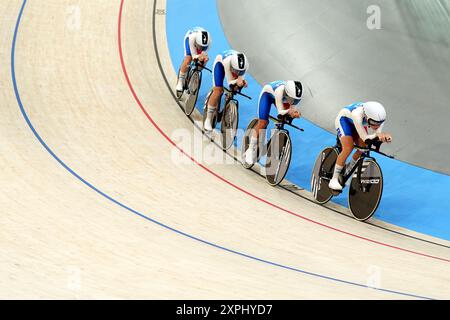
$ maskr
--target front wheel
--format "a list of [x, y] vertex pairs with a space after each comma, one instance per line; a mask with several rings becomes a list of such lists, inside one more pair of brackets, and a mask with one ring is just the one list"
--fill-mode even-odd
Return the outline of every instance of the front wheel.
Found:
[[195, 107], [200, 89], [201, 83], [201, 72], [199, 71], [193, 71], [190, 77], [187, 86], [186, 93], [187, 99], [186, 97], [185, 108], [185, 113], [188, 117], [189, 116], [191, 115]]
[[371, 158], [363, 162], [361, 170], [360, 168], [353, 174], [349, 192], [349, 208], [355, 219], [361, 221], [365, 221], [371, 218], [377, 209], [381, 200], [383, 189], [383, 178], [381, 169], [377, 162]]
[[269, 184], [273, 186], [279, 185], [283, 180], [288, 171], [291, 159], [292, 151], [292, 145], [291, 140], [288, 133], [284, 131], [279, 131], [274, 134], [269, 143], [267, 154], [266, 167], [266, 178]]
[[332, 147], [328, 147], [321, 151], [319, 155], [316, 160], [312, 174], [311, 181], [311, 189], [313, 196], [318, 203], [324, 204], [331, 200], [334, 194], [330, 189], [328, 185], [333, 175], [335, 165], [338, 155], [338, 151]]
[[221, 123], [222, 143], [222, 147], [224, 151], [228, 150], [233, 144], [237, 133], [239, 117], [238, 112], [238, 105], [236, 101], [230, 100], [225, 106], [222, 116]]

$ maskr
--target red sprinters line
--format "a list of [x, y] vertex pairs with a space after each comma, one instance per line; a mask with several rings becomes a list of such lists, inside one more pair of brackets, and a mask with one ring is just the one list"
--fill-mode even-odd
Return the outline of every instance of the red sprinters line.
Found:
[[122, 19], [123, 7], [125, 0], [121, 0], [118, 24], [118, 43], [121, 66], [129, 88], [133, 96], [140, 108], [147, 118], [155, 128], [171, 145], [177, 149], [194, 163], [210, 174], [241, 192], [242, 192], [253, 198], [270, 206], [284, 212], [302, 219], [306, 221], [334, 231], [356, 238], [382, 246], [425, 257], [446, 262], [450, 262], [450, 260], [443, 258], [403, 248], [385, 243], [358, 235], [330, 226], [311, 219], [279, 206], [260, 197], [236, 185], [213, 171], [199, 162], [180, 147], [163, 131], [153, 119], [144, 107], [141, 101], [137, 95], [132, 84], [125, 64], [122, 45]]

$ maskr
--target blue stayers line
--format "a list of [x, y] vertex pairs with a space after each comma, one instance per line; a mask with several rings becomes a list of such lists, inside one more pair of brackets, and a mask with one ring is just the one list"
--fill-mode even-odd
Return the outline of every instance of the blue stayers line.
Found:
[[368, 286], [361, 284], [334, 278], [302, 270], [255, 257], [247, 254], [223, 247], [180, 231], [155, 220], [129, 207], [114, 199], [91, 184], [80, 176], [61, 160], [47, 145], [35, 129], [30, 120], [24, 108], [17, 85], [15, 69], [15, 54], [16, 42], [20, 24], [27, 0], [24, 0], [17, 20], [12, 44], [11, 57], [11, 66], [12, 80], [16, 98], [23, 116], [28, 125], [37, 139], [52, 157], [68, 171], [79, 180], [87, 186], [102, 196], [123, 208], [151, 222], [176, 233], [183, 236], [202, 243], [212, 247], [250, 259], [270, 265], [297, 272], [316, 277], [332, 281], [341, 283], [379, 291], [394, 294], [415, 298], [431, 300], [431, 298], [385, 289], [372, 288]]

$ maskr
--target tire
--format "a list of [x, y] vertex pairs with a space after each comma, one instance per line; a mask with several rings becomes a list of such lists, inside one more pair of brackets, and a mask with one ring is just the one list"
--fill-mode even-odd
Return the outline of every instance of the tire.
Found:
[[238, 105], [236, 101], [230, 100], [225, 107], [222, 116], [221, 123], [222, 143], [222, 147], [224, 151], [228, 150], [233, 144], [235, 140], [237, 132], [238, 126], [239, 117], [238, 110]]
[[250, 165], [245, 162], [245, 152], [247, 151], [250, 141], [250, 134], [252, 134], [253, 129], [256, 125], [258, 123], [258, 119], [253, 119], [249, 124], [246, 130], [244, 135], [243, 140], [241, 147], [241, 162], [244, 168], [247, 169], [251, 169], [254, 165], [255, 164]]
[[195, 107], [200, 89], [201, 83], [201, 72], [199, 71], [193, 71], [190, 77], [189, 76], [189, 81], [187, 85], [187, 89], [185, 91], [187, 95], [187, 97], [185, 105], [185, 113], [188, 117], [189, 116], [191, 115]]
[[267, 150], [266, 171], [266, 179], [269, 184], [273, 186], [279, 185], [283, 180], [286, 175], [289, 168], [290, 163], [292, 154], [292, 143], [288, 133], [285, 131], [278, 131], [273, 135], [271, 139]]
[[321, 151], [321, 152], [317, 158], [313, 170], [311, 180], [311, 191], [316, 201], [320, 204], [324, 204], [330, 201], [334, 194], [329, 188], [328, 186], [333, 174], [335, 165], [338, 155], [338, 151], [332, 147], [328, 147]]
[[381, 169], [377, 162], [372, 159], [366, 159], [362, 165], [361, 179], [358, 178], [359, 167], [354, 174], [350, 185], [348, 202], [350, 210], [356, 220], [361, 221], [365, 221], [371, 218], [376, 211], [382, 198], [383, 186], [383, 177]]

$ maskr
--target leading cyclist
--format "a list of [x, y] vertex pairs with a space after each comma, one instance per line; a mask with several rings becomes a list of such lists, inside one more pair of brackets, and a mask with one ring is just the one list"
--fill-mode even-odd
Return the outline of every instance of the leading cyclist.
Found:
[[[355, 144], [362, 146], [366, 146], [366, 140], [370, 140], [378, 137], [381, 142], [392, 143], [392, 135], [382, 132], [383, 126], [386, 120], [386, 111], [382, 104], [375, 102], [366, 102], [364, 103], [356, 103], [346, 107], [341, 110], [336, 118], [335, 125], [338, 137], [342, 145], [342, 150], [337, 159], [333, 176], [329, 184], [329, 188], [340, 192], [343, 188], [339, 181], [339, 177], [342, 173], [347, 159], [352, 152]], [[363, 152], [359, 150], [354, 154], [350, 163], [346, 168], [352, 168]], [[369, 135], [368, 128], [372, 129], [374, 133]]]

